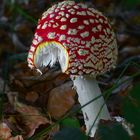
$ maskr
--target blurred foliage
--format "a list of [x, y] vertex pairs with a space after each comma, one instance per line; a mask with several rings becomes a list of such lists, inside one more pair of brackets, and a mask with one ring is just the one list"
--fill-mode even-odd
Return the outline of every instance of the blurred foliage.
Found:
[[109, 125], [105, 124], [100, 124], [98, 130], [99, 139], [102, 140], [131, 140], [130, 136], [128, 134], [124, 129], [121, 124], [117, 123], [113, 123]]
[[123, 103], [123, 107], [122, 108], [124, 117], [131, 125], [132, 123], [132, 130], [134, 131], [135, 135], [139, 137], [140, 139], [140, 84], [136, 84], [138, 85], [135, 85], [129, 94], [125, 99]]
[[140, 7], [140, 0], [123, 0], [124, 3], [127, 8], [133, 8], [139, 5]]
[[80, 124], [78, 120], [77, 119], [69, 118], [69, 117], [61, 121], [60, 125], [62, 125], [62, 127], [69, 127], [76, 128], [80, 128]]
[[58, 132], [53, 138], [53, 140], [88, 140], [87, 137], [88, 136], [83, 135], [85, 134], [81, 132], [80, 129], [76, 128], [64, 128]]

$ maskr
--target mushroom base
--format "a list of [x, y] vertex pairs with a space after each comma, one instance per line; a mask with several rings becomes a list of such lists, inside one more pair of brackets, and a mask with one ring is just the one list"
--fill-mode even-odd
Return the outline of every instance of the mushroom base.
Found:
[[[102, 96], [97, 99], [89, 104], [83, 107], [82, 110], [86, 127], [86, 133], [90, 135], [89, 136], [94, 137], [100, 119], [108, 120], [111, 119], [110, 116], [109, 112], [106, 105], [104, 105], [101, 111], [101, 113], [100, 110], [105, 101], [104, 100], [103, 96]], [[101, 93], [100, 89], [96, 80], [91, 78], [77, 76], [73, 81], [74, 83], [74, 85], [78, 94], [78, 99], [82, 107], [84, 105], [93, 99], [101, 95]], [[91, 128], [99, 112], [100, 112], [100, 113], [96, 121], [95, 124], [91, 130]], [[90, 134], [89, 133], [90, 130]]]

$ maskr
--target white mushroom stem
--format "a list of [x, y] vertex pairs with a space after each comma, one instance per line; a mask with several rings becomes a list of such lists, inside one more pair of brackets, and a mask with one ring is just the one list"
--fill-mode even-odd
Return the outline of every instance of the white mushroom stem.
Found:
[[[82, 109], [83, 114], [86, 127], [86, 133], [88, 134], [90, 130], [91, 129], [90, 137], [94, 137], [100, 119], [108, 120], [110, 119], [110, 115], [106, 105], [104, 105], [101, 111], [101, 113], [100, 110], [101, 108], [104, 103], [105, 102], [103, 97], [102, 96], [97, 99], [84, 107]], [[74, 85], [78, 94], [78, 99], [82, 107], [84, 105], [93, 99], [102, 94], [101, 93], [101, 92], [97, 82], [95, 79], [85, 77], [77, 76], [74, 80], [73, 78]], [[100, 112], [98, 118], [95, 123], [95, 124], [92, 129], [91, 128], [95, 120], [99, 112]]]

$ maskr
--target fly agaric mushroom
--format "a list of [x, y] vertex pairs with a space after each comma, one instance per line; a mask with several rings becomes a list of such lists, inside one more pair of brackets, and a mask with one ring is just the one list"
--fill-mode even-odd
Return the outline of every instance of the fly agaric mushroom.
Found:
[[[116, 41], [114, 33], [106, 17], [101, 13], [93, 8], [89, 8], [83, 3], [77, 3], [73, 1], [63, 1], [53, 6], [43, 13], [42, 17], [39, 21], [30, 50], [28, 56], [28, 64], [30, 68], [35, 68], [39, 71], [41, 71], [43, 67], [49, 66], [52, 67], [57, 61], [60, 64], [62, 72], [69, 74], [72, 79], [77, 91], [79, 97], [79, 101], [82, 106], [93, 99], [102, 94], [96, 80], [96, 76], [104, 73], [108, 71], [116, 65], [117, 55], [118, 54]], [[86, 127], [86, 132], [88, 133], [101, 107], [105, 103], [102, 95], [100, 98], [86, 106], [82, 108], [84, 118]], [[106, 105], [104, 105], [96, 122], [94, 126], [91, 130], [90, 136], [93, 137], [97, 128], [98, 123], [100, 119], [108, 120], [110, 117], [109, 112]]]

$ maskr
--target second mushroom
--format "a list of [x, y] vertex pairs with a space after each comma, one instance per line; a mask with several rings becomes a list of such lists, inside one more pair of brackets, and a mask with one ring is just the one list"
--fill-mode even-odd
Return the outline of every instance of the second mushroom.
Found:
[[[96, 76], [104, 73], [108, 71], [116, 65], [117, 55], [118, 53], [116, 41], [114, 33], [106, 17], [102, 13], [98, 11], [93, 8], [89, 8], [83, 3], [77, 3], [73, 1], [64, 1], [50, 7], [42, 16], [38, 23], [37, 29], [36, 29], [33, 41], [29, 51], [28, 58], [28, 64], [30, 68], [36, 68], [39, 72], [45, 67], [49, 65], [51, 68], [57, 61], [60, 64], [62, 72], [69, 74], [76, 88], [78, 95], [78, 99], [82, 107], [84, 105], [101, 94], [100, 89], [96, 80]], [[104, 105], [92, 129], [91, 127], [102, 106], [105, 102], [102, 96], [86, 106], [82, 108], [86, 129], [88, 135], [90, 128], [91, 130], [90, 136], [93, 137], [95, 133], [100, 119], [108, 120], [110, 119], [110, 115], [106, 105]]]

